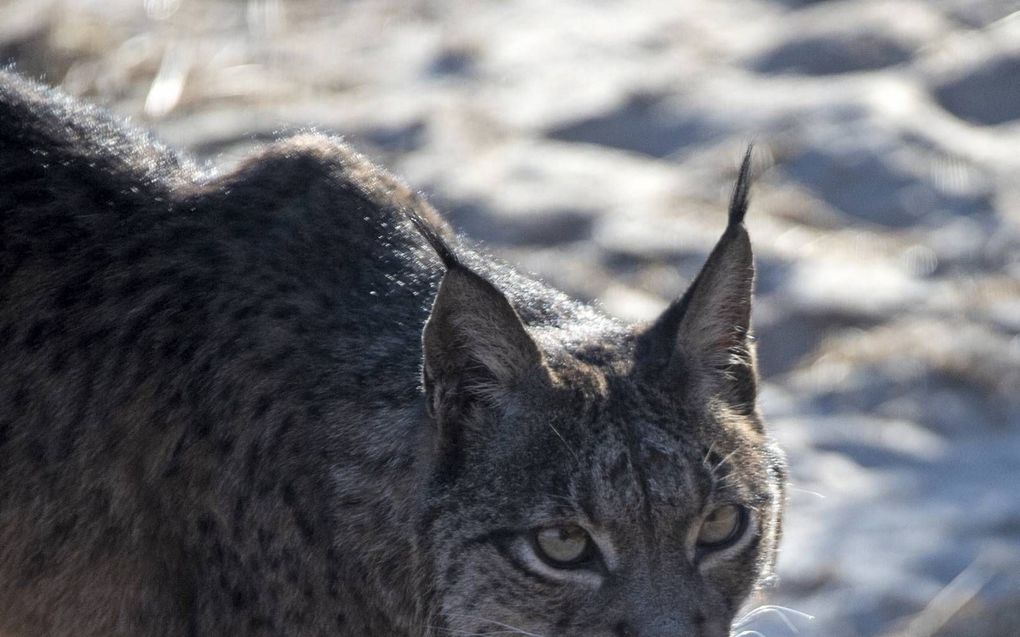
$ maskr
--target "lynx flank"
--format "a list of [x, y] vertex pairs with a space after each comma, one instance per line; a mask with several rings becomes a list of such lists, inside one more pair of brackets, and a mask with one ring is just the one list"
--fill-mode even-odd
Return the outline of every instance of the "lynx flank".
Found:
[[753, 267], [749, 238], [742, 222], [747, 205], [748, 161], [743, 164], [723, 236], [690, 289], [651, 325], [627, 326], [474, 252], [414, 193], [333, 138], [307, 135], [273, 144], [225, 175], [212, 175], [109, 115], [8, 73], [0, 73], [0, 632], [4, 637], [108, 635], [337, 635], [379, 637], [503, 634], [600, 637], [725, 636], [740, 606], [773, 566], [784, 499], [785, 464], [756, 411], [756, 368], [749, 330]]

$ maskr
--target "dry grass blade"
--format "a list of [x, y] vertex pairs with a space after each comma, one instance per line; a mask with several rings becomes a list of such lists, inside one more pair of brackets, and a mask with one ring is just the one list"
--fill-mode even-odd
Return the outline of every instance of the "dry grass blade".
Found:
[[909, 622], [906, 628], [899, 632], [890, 633], [887, 637], [933, 637], [944, 626], [969, 602], [974, 599], [992, 578], [993, 574], [988, 572], [981, 567], [979, 556], [934, 596], [927, 606]]

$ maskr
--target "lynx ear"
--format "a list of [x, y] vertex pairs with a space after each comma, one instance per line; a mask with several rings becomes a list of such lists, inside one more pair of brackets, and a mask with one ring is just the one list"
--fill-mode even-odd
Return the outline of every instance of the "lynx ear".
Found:
[[424, 380], [430, 414], [441, 424], [468, 402], [478, 399], [498, 400], [510, 390], [528, 380], [545, 377], [546, 371], [540, 351], [505, 296], [484, 278], [457, 263], [448, 269], [442, 281], [423, 335]]
[[751, 245], [743, 220], [747, 209], [751, 152], [749, 147], [742, 164], [730, 206], [728, 226], [697, 277], [682, 298], [672, 304], [643, 335], [640, 352], [649, 365], [675, 385], [688, 386], [692, 384], [700, 391], [707, 391], [722, 398], [740, 412], [753, 410], [756, 393], [757, 378], [753, 344], [750, 335], [750, 319], [754, 272]]

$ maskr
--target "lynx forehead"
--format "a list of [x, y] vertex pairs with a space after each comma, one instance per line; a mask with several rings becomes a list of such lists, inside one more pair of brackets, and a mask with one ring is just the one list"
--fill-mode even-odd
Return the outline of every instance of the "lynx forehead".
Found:
[[302, 136], [270, 145], [227, 174], [215, 176], [101, 111], [8, 73], [0, 73], [0, 633], [7, 635], [345, 635], [371, 637], [467, 634], [646, 637], [727, 635], [741, 605], [772, 567], [781, 529], [786, 465], [756, 410], [757, 377], [749, 324], [754, 263], [743, 220], [748, 204], [749, 162], [745, 157], [722, 237], [692, 286], [651, 325], [624, 325], [476, 252], [413, 192], [331, 137]]

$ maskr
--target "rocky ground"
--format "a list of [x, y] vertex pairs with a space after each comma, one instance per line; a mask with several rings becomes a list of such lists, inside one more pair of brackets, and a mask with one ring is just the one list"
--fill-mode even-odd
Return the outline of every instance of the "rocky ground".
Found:
[[429, 196], [462, 232], [575, 296], [598, 301], [608, 312], [630, 320], [652, 317], [689, 282], [723, 227], [725, 202], [744, 146], [754, 140], [758, 178], [749, 223], [760, 266], [756, 322], [765, 377], [764, 411], [791, 455], [793, 490], [779, 581], [764, 600], [811, 614], [815, 619], [764, 613], [746, 627], [773, 637], [788, 635], [992, 637], [1020, 634], [1020, 126], [1020, 2], [1016, 0], [718, 0], [708, 1], [379, 0], [335, 3], [313, 0], [0, 0], [0, 61], [111, 107], [211, 162], [227, 167], [253, 145], [305, 126], [343, 134]]

